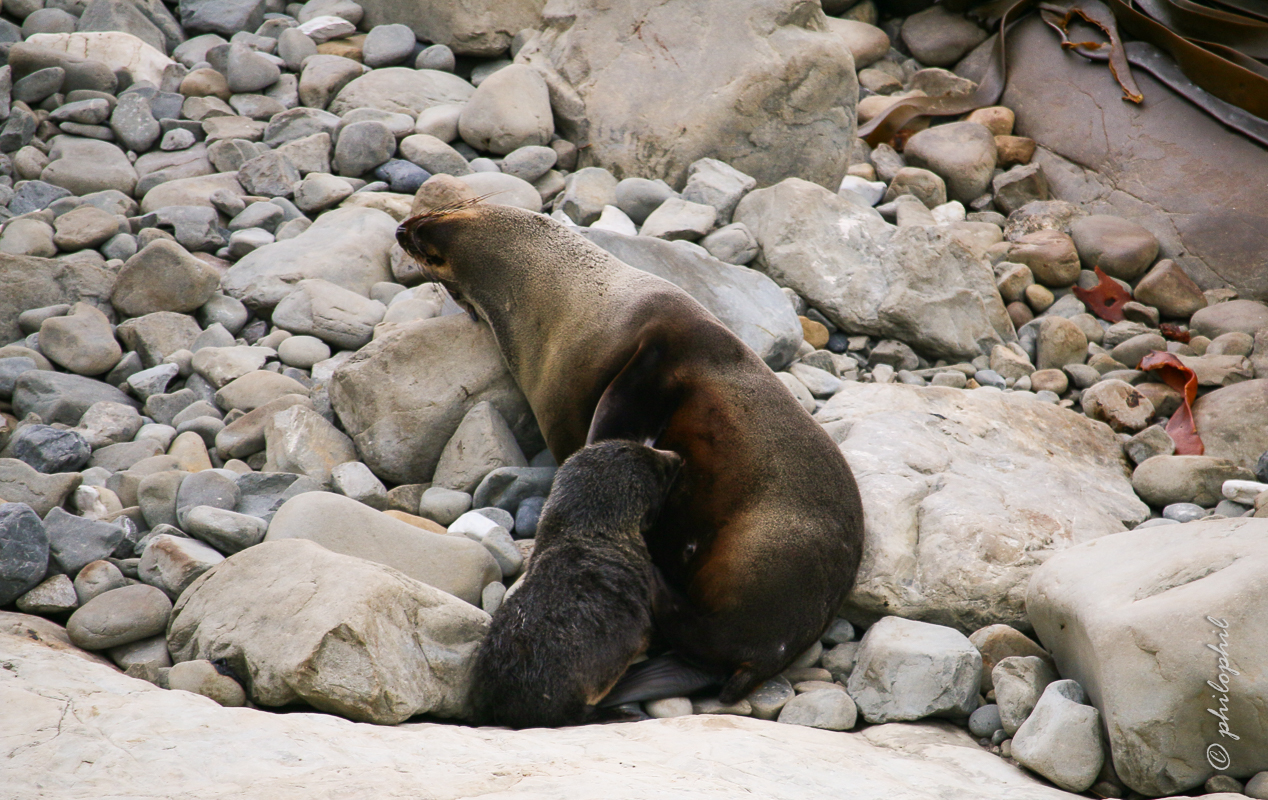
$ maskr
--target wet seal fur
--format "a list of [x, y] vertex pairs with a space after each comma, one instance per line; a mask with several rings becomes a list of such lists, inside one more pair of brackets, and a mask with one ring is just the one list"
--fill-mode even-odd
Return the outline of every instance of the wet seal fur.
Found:
[[642, 534], [651, 527], [683, 461], [678, 455], [626, 441], [606, 441], [580, 449], [559, 468], [539, 522], [533, 555], [522, 583], [497, 610], [475, 661], [472, 690], [477, 722], [519, 728], [573, 725], [616, 715], [595, 708], [635, 658], [646, 649], [652, 630], [653, 567]]
[[[821, 636], [853, 584], [863, 547], [862, 507], [856, 483], [839, 449], [757, 355], [684, 291], [662, 279], [628, 266], [547, 216], [472, 199], [416, 215], [397, 229], [400, 243], [455, 299], [489, 322], [506, 363], [529, 402], [552, 454], [561, 461], [588, 443], [616, 438], [650, 443], [683, 456], [684, 466], [645, 542], [661, 576], [653, 610], [657, 633], [687, 662], [714, 673], [723, 683], [721, 702], [732, 703], [784, 668]], [[664, 695], [627, 695], [630, 700]]]

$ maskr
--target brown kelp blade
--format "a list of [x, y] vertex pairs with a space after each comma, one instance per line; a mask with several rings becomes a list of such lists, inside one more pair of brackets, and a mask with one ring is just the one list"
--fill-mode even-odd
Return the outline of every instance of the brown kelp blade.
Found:
[[1151, 43], [1168, 53], [1187, 77], [1209, 93], [1259, 118], [1268, 120], [1268, 78], [1226, 59], [1187, 40], [1124, 0], [1107, 0], [1117, 19], [1121, 30], [1141, 40]]
[[1126, 99], [1139, 104], [1145, 99], [1132, 78], [1123, 42], [1119, 36], [1115, 19], [1111, 10], [1098, 0], [1081, 0], [1068, 6], [1062, 7], [1044, 3], [1040, 5], [1042, 18], [1061, 35], [1063, 47], [1074, 49], [1081, 48], [1102, 50], [1103, 44], [1093, 47], [1093, 43], [1073, 43], [1068, 38], [1068, 24], [1076, 16], [1101, 29], [1109, 40], [1108, 63], [1113, 76], [1120, 86]]
[[1124, 320], [1123, 305], [1132, 299], [1131, 295], [1097, 266], [1095, 272], [1099, 280], [1098, 286], [1086, 290], [1078, 286], [1072, 287], [1072, 293], [1081, 301], [1097, 316], [1112, 323]]
[[[1268, 120], [1257, 117], [1234, 105], [1212, 95], [1189, 79], [1167, 55], [1151, 44], [1139, 41], [1125, 42], [1125, 51], [1132, 66], [1146, 71], [1178, 94], [1230, 128], [1268, 147]], [[1073, 52], [1092, 60], [1105, 60], [1109, 57], [1100, 49], [1085, 48], [1080, 44], [1072, 48]]]
[[1186, 39], [1217, 43], [1253, 58], [1268, 58], [1268, 23], [1232, 12], [1207, 7], [1185, 0], [1134, 0], [1134, 4], [1150, 17]]
[[1175, 444], [1177, 455], [1204, 455], [1204, 445], [1196, 429], [1192, 411], [1192, 404], [1196, 398], [1198, 381], [1194, 372], [1182, 363], [1176, 355], [1162, 351], [1151, 351], [1140, 362], [1139, 369], [1146, 371], [1156, 371], [1166, 384], [1182, 394], [1183, 403], [1172, 415], [1166, 427], [1167, 432]]
[[1037, 0], [997, 0], [988, 5], [988, 15], [1003, 8], [1000, 19], [1000, 29], [993, 46], [990, 60], [977, 89], [972, 94], [937, 97], [916, 97], [903, 99], [890, 106], [859, 129], [857, 135], [873, 146], [890, 141], [899, 130], [910, 121], [921, 116], [954, 116], [997, 103], [1004, 90], [1006, 74], [1005, 51], [1005, 38], [1009, 27], [1034, 6]]

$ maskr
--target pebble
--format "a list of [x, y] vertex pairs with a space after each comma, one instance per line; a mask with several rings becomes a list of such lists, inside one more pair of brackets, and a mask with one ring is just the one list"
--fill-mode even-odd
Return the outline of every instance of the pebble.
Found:
[[241, 685], [232, 678], [221, 673], [212, 662], [204, 660], [196, 660], [179, 663], [173, 666], [168, 674], [168, 689], [188, 691], [208, 697], [225, 707], [240, 707], [246, 705], [246, 694]]
[[173, 604], [164, 593], [152, 586], [138, 584], [110, 590], [95, 596], [72, 614], [66, 625], [67, 632], [74, 644], [86, 650], [101, 650], [126, 644], [157, 635], [165, 631]]
[[689, 716], [695, 713], [691, 699], [686, 697], [675, 697], [644, 702], [644, 709], [649, 716], [656, 719], [664, 719], [676, 717]]
[[1222, 485], [1221, 490], [1224, 498], [1244, 506], [1253, 506], [1257, 496], [1268, 490], [1268, 483], [1246, 480], [1226, 480]]
[[33, 614], [60, 614], [75, 610], [79, 603], [71, 578], [64, 574], [57, 574], [49, 577], [15, 600], [17, 608], [24, 613]]
[[990, 738], [998, 731], [1003, 730], [998, 705], [992, 703], [980, 707], [971, 714], [968, 721], [969, 730], [976, 738]]

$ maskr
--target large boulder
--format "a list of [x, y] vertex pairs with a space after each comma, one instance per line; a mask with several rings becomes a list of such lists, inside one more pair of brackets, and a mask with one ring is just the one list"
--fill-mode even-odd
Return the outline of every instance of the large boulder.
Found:
[[1117, 774], [1127, 786], [1147, 796], [1185, 794], [1218, 773], [1244, 780], [1268, 767], [1268, 720], [1261, 711], [1268, 703], [1268, 676], [1261, 667], [1268, 658], [1268, 641], [1263, 622], [1268, 615], [1268, 586], [1262, 578], [1268, 568], [1268, 519], [1220, 519], [1126, 532], [1085, 543], [1055, 555], [1033, 574], [1026, 606], [1038, 637], [1051, 652], [1062, 676], [1078, 681], [1102, 715]]
[[447, 45], [457, 54], [485, 57], [499, 56], [508, 48], [514, 35], [525, 28], [538, 28], [541, 23], [541, 13], [545, 0], [467, 0], [458, 4], [441, 0], [363, 0], [359, 4], [364, 11], [361, 23], [364, 30], [380, 25], [397, 23], [409, 26], [419, 40]]
[[395, 724], [421, 712], [447, 718], [468, 714], [468, 693], [474, 653], [489, 626], [489, 616], [482, 610], [380, 564], [334, 553], [310, 541], [292, 540], [262, 543], [233, 555], [190, 584], [173, 611], [167, 639], [175, 662], [224, 659], [244, 681], [254, 703], [273, 707], [299, 702], [358, 721]]
[[10, 343], [24, 336], [18, 324], [18, 315], [27, 310], [61, 304], [89, 303], [109, 315], [114, 315], [109, 299], [115, 282], [115, 275], [104, 267], [85, 260], [61, 260], [5, 254], [0, 254], [0, 324], [0, 343]]
[[776, 283], [764, 274], [748, 268], [724, 263], [692, 246], [644, 236], [628, 236], [599, 229], [583, 229], [584, 236], [623, 262], [674, 283], [698, 301], [752, 349], [774, 370], [783, 369], [792, 360], [803, 337], [801, 325], [789, 300]]
[[1039, 142], [1033, 161], [1042, 165], [1053, 197], [1083, 204], [1089, 213], [1115, 215], [1134, 220], [1158, 237], [1161, 256], [1174, 259], [1203, 289], [1231, 284], [1245, 296], [1268, 300], [1268, 255], [1261, 223], [1263, 208], [1268, 207], [1268, 161], [1262, 146], [1228, 129], [1138, 68], [1132, 73], [1146, 101], [1140, 105], [1124, 102], [1104, 63], [1090, 62], [1062, 48], [1059, 39], [1036, 15], [1022, 21], [1008, 33], [1008, 82], [1001, 103], [1016, 112], [1015, 132]]
[[[297, 800], [323, 793], [335, 796], [418, 797], [421, 787], [441, 798], [498, 795], [508, 798], [555, 797], [564, 800], [601, 796], [629, 800], [687, 794], [702, 798], [728, 798], [743, 794], [779, 800], [840, 800], [843, 796], [909, 798], [929, 796], [932, 786], [948, 796], [996, 800], [1079, 800], [1079, 796], [1055, 789], [980, 747], [967, 732], [946, 724], [886, 724], [846, 733], [731, 716], [699, 715], [626, 724], [515, 731], [424, 723], [391, 727], [353, 723], [325, 714], [277, 714], [221, 707], [213, 700], [187, 692], [167, 691], [84, 659], [89, 655], [32, 631], [58, 627], [42, 619], [0, 612], [0, 616], [26, 620], [12, 634], [0, 633], [0, 658], [10, 665], [0, 689], [10, 713], [0, 745], [7, 790], [18, 797], [59, 796], [126, 797], [152, 795], [159, 784], [165, 797], [210, 797], [245, 786], [257, 796]], [[92, 769], [69, 769], [90, 755]], [[71, 712], [91, 708], [90, 718]]]
[[864, 504], [865, 548], [856, 586], [847, 600], [847, 615], [866, 622], [888, 614], [932, 622], [970, 632], [990, 624], [1005, 623], [1023, 630], [1029, 628], [1024, 601], [1029, 577], [1040, 564], [1070, 545], [1124, 530], [1148, 518], [1149, 509], [1134, 495], [1120, 441], [1106, 425], [1021, 394], [898, 385], [849, 383], [815, 415], [839, 442], [856, 478]]
[[794, 289], [835, 324], [849, 332], [898, 339], [931, 356], [968, 360], [1015, 336], [995, 284], [992, 269], [982, 252], [960, 240], [948, 226], [893, 226], [884, 221], [878, 212], [802, 180], [792, 178], [746, 195], [736, 208], [735, 219], [750, 227], [762, 250], [754, 264], [781, 285]]
[[337, 369], [329, 385], [331, 403], [366, 464], [380, 477], [398, 484], [429, 482], [444, 448], [471, 407], [487, 399], [509, 425], [524, 453], [537, 453], [545, 446], [526, 399], [507, 370], [489, 327], [464, 315], [452, 315], [402, 324], [398, 330], [374, 340]]
[[322, 215], [307, 230], [296, 237], [260, 247], [242, 258], [227, 271], [221, 281], [221, 290], [253, 308], [272, 308], [293, 291], [302, 280], [321, 279], [367, 297], [374, 283], [391, 281], [390, 252], [395, 241], [396, 221], [385, 212], [364, 208], [340, 208]]
[[556, 0], [545, 11], [545, 28], [520, 51], [516, 59], [544, 70], [562, 137], [581, 146], [581, 166], [602, 165], [619, 177], [661, 178], [681, 188], [689, 165], [704, 157], [718, 158], [767, 186], [792, 175], [835, 189], [842, 178], [854, 140], [857, 84], [851, 51], [840, 37], [830, 32], [818, 5], [800, 0], [756, 0], [738, 5], [724, 0], [698, 2], [647, 0], [600, 5], [582, 0]]
[[473, 539], [438, 534], [416, 528], [350, 498], [328, 492], [307, 492], [288, 499], [272, 518], [264, 541], [274, 541], [297, 538], [316, 542], [331, 551], [380, 563], [477, 606], [485, 586], [500, 579], [501, 574], [488, 550]]

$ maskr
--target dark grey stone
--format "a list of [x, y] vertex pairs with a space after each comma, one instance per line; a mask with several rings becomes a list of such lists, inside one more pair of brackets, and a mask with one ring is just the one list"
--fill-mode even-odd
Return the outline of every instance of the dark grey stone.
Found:
[[535, 538], [536, 531], [542, 508], [546, 500], [546, 497], [534, 496], [523, 499], [515, 511], [514, 537], [518, 539], [524, 539]]
[[53, 508], [44, 520], [44, 525], [52, 558], [61, 570], [73, 578], [86, 564], [112, 556], [125, 539], [125, 530], [117, 524], [91, 520], [71, 514], [60, 508]]
[[388, 183], [391, 191], [412, 195], [432, 175], [428, 171], [409, 161], [402, 159], [391, 159], [375, 169], [375, 177]]
[[183, 509], [196, 506], [208, 506], [232, 511], [237, 507], [240, 497], [240, 492], [234, 478], [229, 477], [216, 470], [204, 470], [192, 474], [183, 481], [178, 492], [176, 503], [179, 518]]
[[63, 430], [46, 425], [27, 425], [18, 430], [9, 443], [9, 450], [12, 456], [26, 463], [39, 472], [47, 474], [78, 471], [88, 460], [91, 455], [91, 448], [83, 436], [73, 431]]
[[0, 358], [0, 400], [9, 401], [12, 397], [17, 378], [24, 373], [38, 369], [33, 359], [23, 357], [13, 357], [9, 358]]
[[481, 481], [473, 496], [473, 507], [478, 508], [494, 506], [513, 513], [520, 503], [530, 497], [544, 496], [548, 494], [556, 469], [548, 467], [539, 468], [527, 467], [502, 467], [492, 471]]
[[1268, 452], [1264, 452], [1259, 458], [1256, 464], [1255, 469], [1256, 480], [1264, 483], [1268, 483]]
[[158, 423], [170, 425], [177, 414], [193, 403], [200, 399], [195, 391], [188, 388], [183, 388], [173, 393], [152, 395], [147, 399], [144, 409], [144, 413]]
[[34, 115], [19, 107], [12, 109], [11, 114], [4, 126], [0, 131], [0, 151], [7, 153], [12, 153], [29, 144], [38, 126], [38, 122]]
[[181, 0], [179, 5], [181, 26], [191, 33], [217, 33], [227, 36], [231, 36], [239, 31], [245, 30], [254, 31], [263, 23], [267, 7], [265, 0]]
[[240, 475], [236, 481], [240, 496], [236, 510], [237, 512], [262, 519], [269, 522], [280, 507], [293, 496], [307, 492], [325, 490], [320, 483], [308, 477], [289, 473], [264, 473], [256, 472]]
[[77, 424], [84, 413], [93, 403], [104, 401], [116, 402], [139, 408], [139, 403], [116, 388], [104, 382], [81, 376], [42, 370], [37, 370], [24, 373], [18, 377], [13, 394], [13, 404], [16, 416], [23, 417], [29, 413], [36, 413], [46, 425], [58, 422], [73, 426]]
[[121, 95], [111, 117], [111, 128], [122, 144], [128, 149], [141, 153], [151, 148], [161, 133], [160, 126], [152, 111], [150, 102], [139, 93], [130, 92]]
[[14, 82], [11, 98], [15, 101], [22, 101], [30, 105], [36, 105], [51, 95], [61, 90], [66, 75], [65, 70], [60, 67], [49, 67], [44, 69], [37, 70]]
[[45, 208], [58, 199], [71, 196], [71, 191], [39, 180], [31, 180], [24, 183], [17, 191], [9, 206], [10, 212], [15, 216], [41, 210]]
[[40, 583], [46, 574], [49, 557], [49, 543], [44, 525], [36, 513], [26, 503], [2, 503], [0, 507], [0, 606], [7, 605]]
[[413, 53], [416, 42], [416, 38], [412, 29], [405, 24], [379, 24], [370, 30], [363, 44], [363, 61], [365, 65], [374, 68], [392, 66], [403, 62]]

